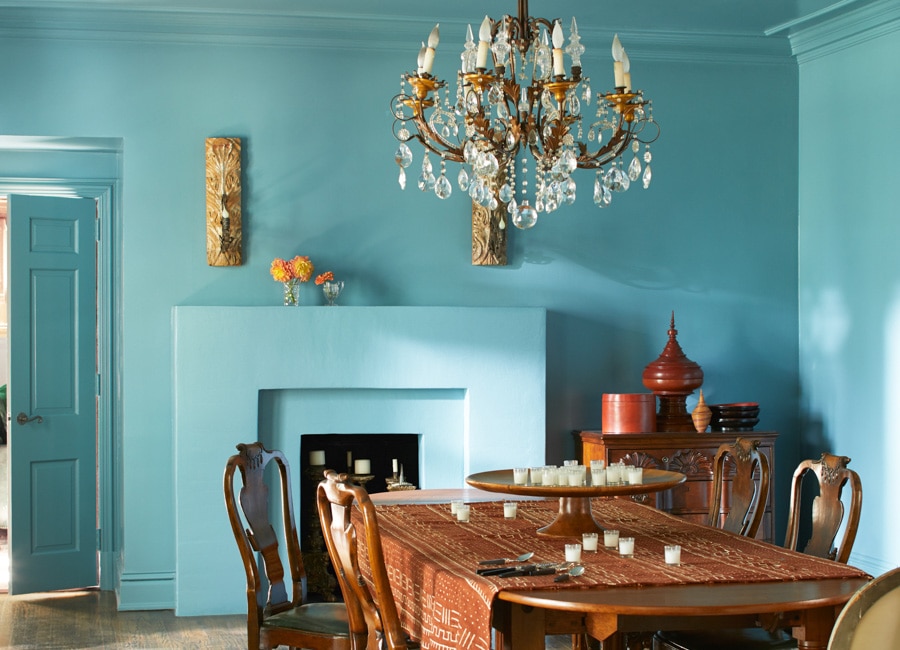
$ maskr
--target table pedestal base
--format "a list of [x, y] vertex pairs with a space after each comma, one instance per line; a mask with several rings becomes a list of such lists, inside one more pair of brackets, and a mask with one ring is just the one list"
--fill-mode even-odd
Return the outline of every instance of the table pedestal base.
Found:
[[537, 530], [538, 534], [549, 536], [576, 537], [580, 539], [583, 533], [602, 533], [605, 529], [592, 517], [590, 497], [568, 497], [564, 496], [559, 498], [559, 511], [555, 520], [548, 525]]

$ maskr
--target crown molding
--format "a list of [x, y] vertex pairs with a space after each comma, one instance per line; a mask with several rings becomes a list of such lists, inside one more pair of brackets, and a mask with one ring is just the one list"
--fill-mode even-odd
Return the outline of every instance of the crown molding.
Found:
[[[220, 45], [305, 48], [330, 50], [416, 52], [433, 25], [428, 19], [327, 11], [295, 13], [257, 13], [250, 11], [149, 10], [145, 9], [101, 8], [71, 5], [52, 7], [0, 7], [0, 37], [27, 39], [93, 40], [110, 42], [201, 43]], [[655, 31], [619, 31], [620, 37], [628, 43], [629, 53], [633, 59], [684, 62], [710, 62], [774, 64], [793, 64], [790, 45], [785, 35], [774, 36], [724, 33]], [[613, 30], [599, 30], [581, 27], [582, 41], [587, 45], [589, 58], [602, 51], [604, 57], [613, 36]], [[445, 21], [441, 23], [442, 39], [455, 54], [463, 45], [467, 22]]]
[[851, 7], [848, 11], [813, 15], [782, 27], [790, 32], [790, 40], [792, 52], [800, 64], [826, 56], [896, 31], [900, 30], [900, 4], [895, 0], [879, 0], [863, 6], [854, 6], [850, 3], [840, 3], [840, 8]]

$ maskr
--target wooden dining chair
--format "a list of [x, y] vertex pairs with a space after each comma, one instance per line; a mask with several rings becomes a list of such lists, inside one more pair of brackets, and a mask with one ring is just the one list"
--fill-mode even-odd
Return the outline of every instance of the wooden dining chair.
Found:
[[[805, 518], [808, 522], [811, 535], [801, 551], [806, 554], [847, 563], [856, 536], [862, 508], [862, 485], [858, 474], [847, 466], [852, 459], [823, 452], [819, 460], [803, 460], [793, 474], [787, 534], [784, 547], [798, 551], [799, 533]], [[737, 650], [786, 650], [798, 647], [795, 640], [777, 627], [778, 621], [773, 621], [770, 630], [762, 628], [747, 628], [706, 631], [676, 632], [658, 632], [654, 638], [653, 650], [711, 650], [715, 648], [727, 648]], [[807, 514], [802, 507], [805, 477], [811, 474], [818, 479], [818, 491]], [[845, 507], [841, 497], [844, 486], [849, 486], [850, 507], [845, 520]], [[843, 523], [844, 533], [836, 548], [834, 542]]]
[[900, 648], [900, 617], [896, 616], [900, 608], [900, 568], [896, 568], [879, 576], [856, 592], [846, 604], [838, 616], [828, 643], [828, 650], [867, 650], [873, 648]]
[[[224, 474], [224, 488], [226, 508], [247, 577], [248, 633], [248, 650], [267, 650], [279, 645], [315, 650], [351, 650], [348, 612], [342, 603], [305, 603], [305, 576], [293, 511], [288, 462], [279, 450], [268, 451], [258, 442], [237, 445], [238, 453], [228, 459]], [[290, 581], [290, 596], [285, 581], [285, 570], [275, 529], [270, 520], [269, 488], [266, 483], [266, 469], [271, 464], [278, 469], [271, 478], [279, 478], [283, 535]], [[268, 583], [268, 594], [263, 592], [261, 586], [260, 563]], [[241, 475], [241, 486], [238, 494], [235, 478], [236, 471]]]
[[[419, 648], [419, 644], [411, 640], [402, 628], [386, 570], [375, 508], [365, 488], [351, 482], [347, 474], [340, 474], [326, 469], [324, 479], [319, 484], [317, 490], [317, 503], [322, 531], [330, 558], [335, 569], [348, 613], [354, 650], [410, 650]], [[359, 532], [364, 536], [367, 550], [366, 556], [374, 589], [374, 595], [360, 569], [357, 536]], [[362, 524], [361, 531], [357, 530], [350, 518], [354, 503], [359, 510]]]
[[[769, 493], [770, 469], [767, 456], [759, 450], [759, 442], [738, 436], [734, 443], [725, 443], [718, 448], [713, 465], [713, 495], [709, 505], [708, 525], [721, 528], [744, 536], [755, 537], [762, 521]], [[731, 482], [730, 492], [726, 500], [725, 490], [727, 470], [730, 465], [734, 466]]]

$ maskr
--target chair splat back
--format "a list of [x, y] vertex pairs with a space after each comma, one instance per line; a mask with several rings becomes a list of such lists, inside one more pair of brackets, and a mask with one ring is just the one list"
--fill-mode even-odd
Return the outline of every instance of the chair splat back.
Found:
[[[281, 644], [317, 650], [350, 650], [348, 615], [341, 603], [304, 603], [306, 578], [294, 519], [289, 466], [282, 452], [266, 450], [260, 442], [237, 444], [238, 453], [228, 459], [224, 475], [224, 491], [226, 507], [247, 577], [248, 635], [248, 650], [274, 647]], [[287, 571], [279, 553], [279, 542], [275, 527], [269, 517], [270, 497], [265, 472], [271, 462], [276, 469], [280, 487], [281, 526], [283, 531]], [[262, 559], [262, 565], [269, 588], [266, 596], [261, 593], [261, 577], [257, 553]], [[240, 490], [236, 490], [235, 479], [239, 474], [241, 482]], [[288, 594], [287, 580], [291, 586]]]
[[[802, 487], [804, 476], [811, 473], [818, 479], [819, 493], [813, 501], [811, 535], [802, 553], [847, 563], [856, 537], [862, 507], [862, 488], [860, 478], [856, 472], [847, 467], [850, 461], [849, 457], [823, 453], [819, 460], [806, 460], [800, 463], [793, 475], [789, 516], [785, 547], [797, 551], [799, 535]], [[844, 519], [845, 509], [841, 496], [845, 485], [850, 488], [850, 505], [843, 536], [838, 546], [834, 546], [835, 540]]]
[[[364, 488], [351, 482], [347, 474], [340, 474], [326, 469], [324, 480], [318, 484], [317, 501], [321, 526], [328, 551], [336, 572], [348, 612], [355, 647], [371, 650], [404, 650], [418, 648], [418, 644], [409, 640], [400, 623], [396, 605], [387, 575], [375, 507]], [[359, 509], [363, 523], [362, 530], [366, 542], [367, 556], [362, 560], [367, 561], [374, 589], [374, 596], [361, 570], [356, 529], [351, 519], [354, 502]]]
[[[710, 502], [707, 524], [749, 537], [755, 537], [762, 521], [769, 492], [770, 470], [767, 457], [759, 449], [759, 441], [738, 437], [735, 442], [721, 445], [717, 451], [714, 462], [713, 497]], [[735, 467], [731, 482], [730, 505], [728, 513], [723, 523], [721, 517], [723, 506], [723, 490], [726, 472], [726, 462], [729, 458]], [[754, 478], [758, 475], [758, 484]]]

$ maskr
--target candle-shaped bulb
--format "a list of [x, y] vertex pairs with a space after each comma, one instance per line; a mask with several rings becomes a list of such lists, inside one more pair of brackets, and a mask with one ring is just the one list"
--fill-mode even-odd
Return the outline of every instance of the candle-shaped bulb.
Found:
[[629, 58], [623, 47], [622, 54], [622, 59], [623, 77], [625, 92], [631, 92], [631, 83], [630, 62]]
[[479, 29], [479, 43], [476, 64], [476, 68], [483, 69], [487, 69], [487, 58], [490, 50], [491, 38], [491, 19], [486, 15]]
[[551, 36], [553, 45], [552, 56], [553, 76], [564, 76], [565, 73], [562, 47], [564, 43], [564, 38], [562, 28], [559, 20], [555, 21]]
[[624, 49], [619, 39], [617, 33], [614, 37], [612, 45], [612, 54], [614, 61], [614, 84], [616, 88], [625, 88], [625, 83], [623, 61], [625, 54]]
[[428, 38], [428, 43], [427, 48], [425, 48], [422, 66], [422, 71], [419, 73], [431, 74], [435, 57], [435, 49], [439, 42], [439, 23], [432, 30]]
[[417, 57], [417, 71], [420, 76], [425, 72], [424, 68], [426, 52], [427, 49], [423, 41]]

